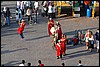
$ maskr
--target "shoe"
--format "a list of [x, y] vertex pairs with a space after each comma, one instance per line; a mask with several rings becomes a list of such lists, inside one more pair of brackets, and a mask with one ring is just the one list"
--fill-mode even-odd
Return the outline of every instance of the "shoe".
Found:
[[57, 58], [58, 59], [59, 59], [58, 55]]
[[34, 24], [36, 24], [35, 22]]

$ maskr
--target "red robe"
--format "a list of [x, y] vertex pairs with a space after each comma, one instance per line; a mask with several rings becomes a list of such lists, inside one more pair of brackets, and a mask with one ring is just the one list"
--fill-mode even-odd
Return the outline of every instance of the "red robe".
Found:
[[59, 43], [57, 43], [56, 46], [56, 56], [60, 56], [61, 52], [61, 47]]
[[18, 31], [18, 34], [21, 34], [23, 31], [26, 24], [25, 23], [21, 23], [21, 24], [17, 31]]
[[58, 35], [61, 40], [62, 37], [62, 30], [60, 25], [58, 25], [58, 30], [57, 28]]
[[23, 28], [19, 27], [17, 31], [18, 31], [18, 34], [22, 34], [23, 30]]
[[20, 26], [24, 31], [25, 24], [26, 26], [25, 22], [22, 22]]
[[44, 66], [44, 64], [39, 64], [39, 66]]
[[62, 51], [61, 49], [62, 54], [64, 54], [66, 50], [66, 39], [64, 38], [59, 39], [61, 40], [61, 45]]
[[53, 26], [54, 28], [54, 24], [50, 22], [48, 22], [48, 34], [51, 35], [53, 34], [50, 32], [50, 30]]
[[78, 38], [74, 37], [72, 41], [74, 42], [75, 45], [78, 41]]

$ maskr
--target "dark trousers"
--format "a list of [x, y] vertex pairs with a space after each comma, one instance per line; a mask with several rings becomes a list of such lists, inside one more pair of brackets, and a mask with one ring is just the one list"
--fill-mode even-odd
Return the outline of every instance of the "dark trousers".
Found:
[[51, 14], [50, 12], [48, 18], [54, 18], [52, 16], [52, 12]]
[[23, 33], [21, 33], [20, 36], [22, 39], [24, 38]]
[[31, 15], [28, 16], [28, 21], [31, 21], [32, 19]]

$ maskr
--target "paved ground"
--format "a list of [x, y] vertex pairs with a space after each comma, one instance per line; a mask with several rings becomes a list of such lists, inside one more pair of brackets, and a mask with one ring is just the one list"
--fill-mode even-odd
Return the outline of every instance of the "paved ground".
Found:
[[[18, 26], [16, 22], [15, 23], [15, 18], [11, 19], [11, 24], [10, 26], [2, 27], [1, 30], [1, 64], [4, 64], [6, 66], [18, 66], [22, 59], [25, 59], [27, 63], [26, 62], [26, 66], [28, 62], [31, 62], [33, 66], [37, 66], [38, 64], [37, 62], [40, 58], [45, 65], [46, 66], [61, 66], [61, 63], [64, 62], [66, 66], [75, 66], [77, 65], [77, 61], [80, 59], [82, 60], [82, 64], [84, 64], [86, 66], [99, 66], [99, 53], [97, 53], [95, 49], [90, 54], [90, 52], [85, 50], [85, 45], [76, 45], [78, 46], [67, 45], [67, 51], [66, 51], [68, 55], [67, 54], [64, 58], [64, 60], [56, 59], [56, 55], [55, 50], [52, 49], [51, 45], [52, 38], [49, 37], [47, 31], [47, 23], [48, 19], [43, 17], [39, 16], [38, 21], [39, 23], [35, 25], [29, 26], [31, 25], [26, 24], [26, 26], [24, 32], [25, 38], [24, 40], [20, 40], [20, 38], [18, 34], [17, 35], [17, 30]], [[67, 37], [70, 38], [74, 35], [74, 30], [78, 29], [86, 31], [88, 29], [92, 30], [94, 34], [95, 32], [97, 27], [99, 27], [99, 17], [93, 18], [95, 19], [84, 17], [77, 18], [67, 17], [63, 17], [65, 18], [54, 19], [54, 21], [59, 21], [62, 27], [63, 33], [67, 34]], [[6, 6], [8, 6], [8, 3], [12, 11], [11, 10], [12, 14], [15, 10], [14, 10], [16, 6], [16, 2], [14, 1], [6, 1], [1, 3], [1, 7]], [[15, 16], [13, 14], [11, 15]], [[12, 7], [11, 5], [12, 3]]]

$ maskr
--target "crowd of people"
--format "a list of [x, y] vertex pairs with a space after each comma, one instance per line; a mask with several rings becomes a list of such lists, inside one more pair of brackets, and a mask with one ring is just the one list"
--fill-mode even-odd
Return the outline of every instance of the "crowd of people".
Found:
[[[31, 65], [33, 64], [29, 62], [27, 63], [26, 64], [26, 60], [21, 60], [20, 64], [17, 66], [47, 66], [43, 63], [42, 62], [41, 60], [38, 60], [38, 65]], [[77, 66], [85, 66], [83, 65], [81, 60], [78, 60]], [[64, 62], [63, 63], [62, 61], [61, 66], [66, 66]], [[6, 65], [1, 65], [4, 66]]]
[[66, 52], [65, 54], [66, 50], [66, 42], [67, 38], [65, 34], [63, 34], [61, 26], [62, 25], [58, 22], [55, 23], [53, 19], [51, 17], [48, 22], [48, 32], [49, 36], [53, 38], [52, 42], [53, 46], [52, 44], [53, 49], [56, 49], [56, 55], [57, 59], [62, 58], [62, 56], [65, 56]]
[[[63, 58], [61, 57], [66, 55], [66, 45], [68, 44], [69, 40], [67, 39], [67, 35], [62, 32], [61, 24], [59, 22], [55, 22], [51, 17], [48, 22], [48, 32], [49, 36], [53, 38], [52, 42], [53, 46], [52, 44], [53, 49], [56, 49], [56, 53], [57, 59], [61, 58]], [[91, 53], [92, 51], [92, 49], [96, 48], [98, 53], [99, 51], [99, 29], [97, 29], [97, 31], [94, 35], [92, 31], [88, 29], [86, 33], [86, 34], [81, 31], [82, 30], [75, 31], [75, 37], [74, 35], [72, 39], [71, 37], [70, 44], [72, 44], [74, 46], [80, 44], [78, 45], [83, 45], [84, 41], [86, 45], [86, 50], [90, 50]]]
[[[44, 13], [45, 11], [45, 15], [43, 13], [43, 17], [44, 16], [48, 16], [49, 20], [48, 22], [48, 26], [47, 31], [48, 29], [48, 34], [51, 38], [52, 36], [52, 48], [56, 50], [56, 58], [58, 59], [62, 59], [62, 57], [66, 55], [66, 48], [67, 50], [66, 46], [69, 42], [67, 38], [67, 35], [63, 33], [61, 26], [62, 25], [58, 22], [56, 22], [52, 19], [55, 18], [55, 14], [56, 10], [54, 6], [54, 4], [52, 4], [52, 1], [46, 2], [48, 1], [43, 1], [42, 3]], [[39, 7], [39, 3], [37, 0], [34, 4], [34, 7], [32, 7], [32, 2], [30, 1], [17, 1], [16, 16], [16, 21], [18, 24], [19, 25], [18, 29], [18, 33], [20, 36], [22, 41], [24, 37], [23, 33], [26, 23], [24, 19], [22, 18], [25, 16], [29, 17], [28, 18], [28, 23], [31, 25], [33, 21], [32, 20], [32, 13], [36, 13], [37, 15]], [[74, 45], [74, 46], [78, 44], [82, 44], [84, 41], [86, 45], [86, 50], [88, 50], [92, 51], [92, 49], [96, 48], [98, 53], [99, 51], [99, 30], [98, 28], [95, 34], [92, 34], [94, 33], [90, 30], [87, 30], [86, 34], [82, 34], [82, 32], [79, 32], [81, 31], [75, 33], [75, 35], [70, 42], [72, 42], [70, 43]], [[10, 17], [11, 17], [9, 8], [4, 7], [2, 15], [4, 17], [4, 21], [3, 25], [8, 24], [6, 25], [10, 25]], [[24, 63], [25, 65], [25, 60], [22, 60], [22, 63], [18, 66], [25, 66]], [[43, 66], [45, 65], [41, 63], [41, 60], [38, 61], [39, 65], [37, 66]], [[79, 60], [79, 66], [81, 66], [81, 60]], [[28, 63], [27, 66], [31, 66], [31, 63]], [[65, 66], [64, 62], [63, 64], [62, 62], [62, 66]], [[35, 19], [35, 23], [36, 25], [36, 21]]]
[[[35, 25], [37, 22], [37, 17], [39, 13], [39, 10], [40, 6], [42, 7], [41, 10], [41, 15], [44, 17], [45, 16], [49, 18], [55, 18], [56, 16], [57, 10], [56, 9], [56, 5], [55, 7], [53, 1], [42, 1], [41, 5], [39, 3], [38, 1], [33, 1], [35, 2], [31, 1], [18, 1], [16, 2], [16, 6], [17, 6], [15, 15], [16, 17], [16, 22], [19, 24], [24, 17], [27, 16], [28, 18], [28, 22], [31, 26], [33, 23], [33, 21]], [[2, 24], [1, 26], [8, 25], [10, 25], [10, 19], [11, 17], [12, 19], [11, 14], [9, 7], [6, 7], [2, 8], [2, 15], [1, 16], [3, 20], [2, 21], [1, 20]]]

